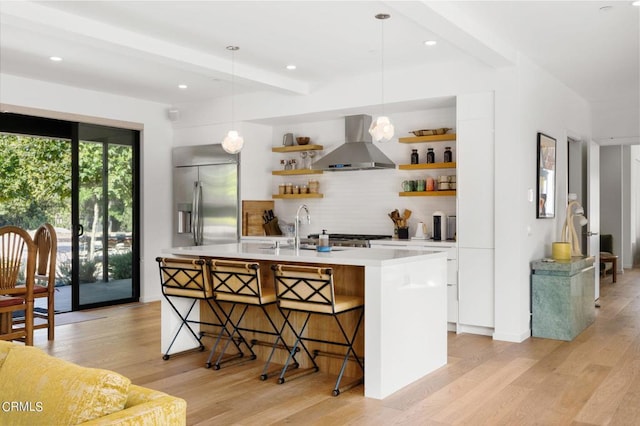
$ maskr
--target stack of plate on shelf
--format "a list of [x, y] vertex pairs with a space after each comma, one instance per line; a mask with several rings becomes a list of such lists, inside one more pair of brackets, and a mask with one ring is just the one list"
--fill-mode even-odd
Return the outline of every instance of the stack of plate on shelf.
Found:
[[456, 188], [456, 175], [442, 175], [444, 176], [439, 176], [437, 182], [437, 189], [440, 190], [455, 190]]

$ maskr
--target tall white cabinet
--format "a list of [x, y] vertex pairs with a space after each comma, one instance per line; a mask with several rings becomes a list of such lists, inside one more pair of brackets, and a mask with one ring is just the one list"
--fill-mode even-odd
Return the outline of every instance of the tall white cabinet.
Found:
[[457, 96], [457, 188], [458, 298], [458, 332], [492, 335], [494, 326], [494, 267], [495, 263], [494, 228], [494, 171], [495, 167], [494, 152], [494, 96], [492, 92], [472, 94]]

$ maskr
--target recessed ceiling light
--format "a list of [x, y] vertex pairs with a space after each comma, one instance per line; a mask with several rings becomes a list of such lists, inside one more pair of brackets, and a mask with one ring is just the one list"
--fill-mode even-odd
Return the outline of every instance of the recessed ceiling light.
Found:
[[295, 70], [297, 68], [296, 65], [292, 64], [290, 64], [286, 66], [286, 69], [291, 70]]
[[637, 6], [640, 7], [640, 0], [636, 0], [638, 1], [634, 1], [632, 4], [633, 6]]
[[437, 41], [433, 40], [428, 40], [423, 43], [427, 46], [433, 46], [437, 44]]
[[55, 62], [59, 62], [62, 61], [62, 58], [58, 56], [53, 56], [49, 57], [50, 60]]
[[178, 88], [182, 89], [186, 89], [189, 87], [185, 84], [180, 84], [179, 83]]

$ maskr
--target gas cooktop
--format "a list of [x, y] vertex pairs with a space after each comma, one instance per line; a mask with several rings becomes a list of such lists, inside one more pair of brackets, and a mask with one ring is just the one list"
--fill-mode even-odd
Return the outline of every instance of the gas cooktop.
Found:
[[[389, 235], [369, 234], [329, 234], [329, 244], [332, 246], [340, 246], [363, 247], [369, 247], [368, 241], [372, 240], [389, 239], [393, 238]], [[315, 241], [319, 238], [319, 234], [308, 234], [308, 240]]]

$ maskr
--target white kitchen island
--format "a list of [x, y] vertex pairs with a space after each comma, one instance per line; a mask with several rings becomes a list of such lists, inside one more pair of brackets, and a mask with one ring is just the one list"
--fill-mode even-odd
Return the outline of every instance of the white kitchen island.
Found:
[[[446, 253], [383, 248], [354, 248], [340, 247], [329, 253], [283, 247], [274, 249], [265, 243], [243, 243], [174, 248], [165, 250], [166, 254], [185, 256], [210, 257], [290, 263], [306, 263], [325, 265], [350, 265], [363, 267], [365, 304], [364, 341], [365, 373], [364, 393], [366, 397], [382, 399], [442, 366], [447, 363], [447, 262]], [[175, 317], [163, 300], [162, 311], [163, 342], [171, 335]]]

